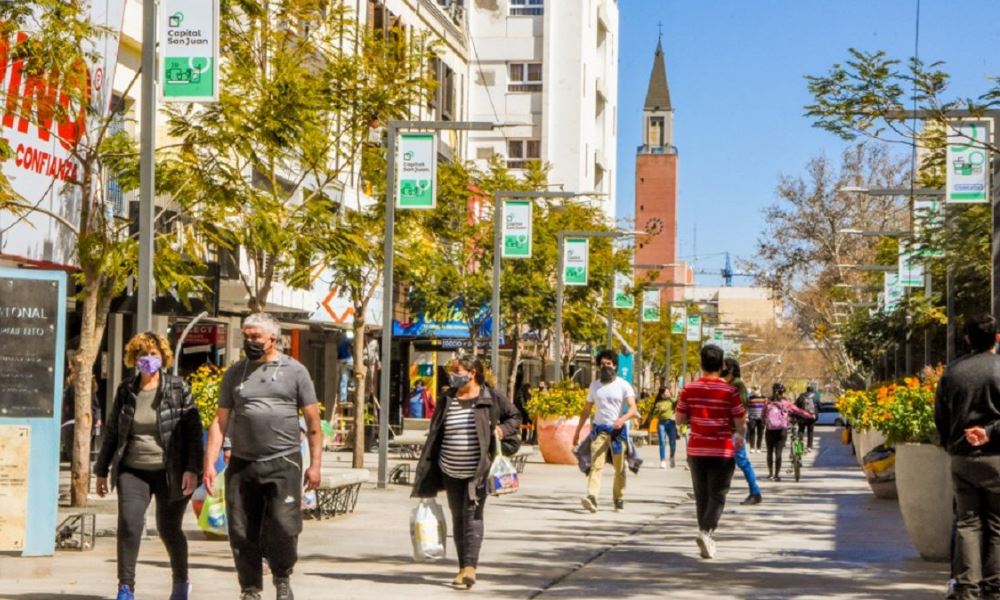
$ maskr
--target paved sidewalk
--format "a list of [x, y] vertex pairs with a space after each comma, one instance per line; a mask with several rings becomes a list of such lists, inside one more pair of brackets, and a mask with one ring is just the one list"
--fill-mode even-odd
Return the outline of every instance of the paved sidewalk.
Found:
[[[874, 499], [848, 448], [838, 444], [832, 431], [823, 431], [819, 453], [810, 456], [805, 478], [800, 484], [762, 482], [766, 503], [753, 507], [738, 506], [747, 490], [738, 471], [720, 531], [718, 559], [706, 562], [696, 556], [693, 502], [686, 497], [691, 482], [679, 459], [677, 469], [659, 470], [655, 446], [641, 449], [647, 465], [638, 476], [630, 476], [625, 513], [610, 512], [611, 472], [606, 472], [600, 512], [594, 516], [579, 508], [585, 481], [575, 467], [544, 465], [536, 454], [522, 478], [522, 490], [513, 496], [489, 499], [486, 511], [487, 532], [480, 567], [480, 582], [471, 593], [487, 598], [701, 598], [710, 593], [728, 598], [941, 598], [947, 576], [946, 565], [921, 562], [906, 538], [895, 502]], [[445, 598], [458, 593], [447, 585], [456, 570], [452, 545], [447, 560], [439, 563], [415, 563], [411, 556], [408, 519], [413, 504], [406, 486], [392, 486], [383, 492], [368, 484], [362, 491], [357, 513], [329, 521], [307, 521], [299, 546], [301, 559], [292, 582], [299, 600], [340, 599]], [[102, 537], [93, 552], [60, 552], [53, 558], [31, 559], [0, 558], [0, 598], [12, 600], [95, 600], [115, 597], [115, 539]], [[194, 598], [238, 598], [238, 588], [227, 543], [204, 540], [190, 515], [185, 524], [189, 534]], [[139, 599], [167, 597], [170, 579], [166, 554], [158, 539], [143, 540], [138, 576]], [[101, 503], [98, 527], [114, 527], [114, 504]], [[348, 466], [348, 453], [327, 453], [324, 459]], [[763, 455], [751, 455], [763, 471]]]

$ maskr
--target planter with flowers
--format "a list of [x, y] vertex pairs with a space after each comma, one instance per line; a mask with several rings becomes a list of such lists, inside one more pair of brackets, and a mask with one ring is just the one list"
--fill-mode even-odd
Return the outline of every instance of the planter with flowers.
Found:
[[[577, 460], [573, 452], [573, 436], [587, 397], [587, 390], [578, 387], [572, 383], [561, 383], [548, 390], [533, 394], [527, 403], [526, 408], [536, 425], [536, 432], [539, 449], [546, 463], [553, 464], [576, 464]], [[587, 422], [581, 431], [581, 437], [589, 434], [590, 426]]]
[[874, 426], [896, 450], [895, 470], [900, 509], [908, 535], [921, 556], [926, 560], [948, 560], [950, 553], [953, 496], [950, 471], [950, 461], [946, 451], [937, 444], [937, 434], [934, 418], [934, 397], [941, 369], [926, 369], [921, 379], [907, 377], [902, 384], [885, 386], [878, 391], [874, 416]]

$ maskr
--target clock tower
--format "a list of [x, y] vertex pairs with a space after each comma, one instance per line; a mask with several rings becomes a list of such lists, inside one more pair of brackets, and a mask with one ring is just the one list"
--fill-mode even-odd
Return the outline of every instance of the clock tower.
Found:
[[[673, 130], [674, 114], [668, 86], [661, 39], [657, 45], [643, 110], [643, 144], [637, 149], [635, 185], [635, 228], [649, 234], [638, 240], [635, 260], [636, 264], [677, 264], [677, 149], [673, 143]], [[675, 267], [661, 271], [660, 281], [687, 283], [687, 268]], [[684, 296], [682, 288], [664, 288], [663, 301], [680, 300]]]

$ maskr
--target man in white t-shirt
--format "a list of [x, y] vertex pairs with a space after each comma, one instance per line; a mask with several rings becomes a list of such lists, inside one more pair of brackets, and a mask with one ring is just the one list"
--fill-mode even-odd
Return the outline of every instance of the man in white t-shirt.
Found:
[[[615, 511], [624, 510], [624, 494], [626, 482], [626, 463], [625, 456], [628, 450], [628, 431], [626, 424], [638, 415], [634, 390], [628, 382], [617, 376], [618, 356], [613, 350], [602, 350], [597, 356], [599, 380], [593, 381], [589, 389], [587, 402], [580, 417], [573, 441], [576, 447], [583, 425], [594, 411], [591, 433], [591, 469], [589, 474], [587, 495], [581, 501], [583, 507], [593, 513], [597, 511], [597, 498], [601, 485], [601, 476], [607, 453], [611, 451], [614, 470], [613, 498]], [[628, 411], [622, 411], [627, 403]]]

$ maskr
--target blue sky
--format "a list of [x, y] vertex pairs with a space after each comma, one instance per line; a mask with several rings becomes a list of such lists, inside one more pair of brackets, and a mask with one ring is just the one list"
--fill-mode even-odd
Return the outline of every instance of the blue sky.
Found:
[[[689, 261], [694, 253], [693, 227], [697, 225], [698, 269], [718, 272], [724, 260], [720, 253], [730, 251], [735, 257], [752, 258], [762, 223], [761, 210], [773, 202], [778, 176], [801, 174], [807, 161], [820, 153], [836, 158], [845, 144], [833, 135], [812, 127], [802, 107], [811, 101], [803, 76], [825, 74], [834, 63], [846, 61], [850, 47], [868, 51], [883, 50], [903, 60], [913, 54], [917, 0], [620, 0], [620, 30], [617, 204], [619, 218], [634, 215], [634, 151], [641, 142], [641, 113], [657, 39], [657, 22], [662, 22], [667, 72], [675, 115], [675, 142], [679, 150], [679, 256]], [[949, 93], [964, 96], [977, 95], [989, 88], [989, 76], [1000, 76], [1000, 2], [993, 0], [922, 0], [919, 55], [924, 61], [943, 60], [952, 77]], [[699, 284], [719, 284], [719, 276], [698, 275]], [[964, 15], [970, 25], [963, 33], [960, 21]]]

